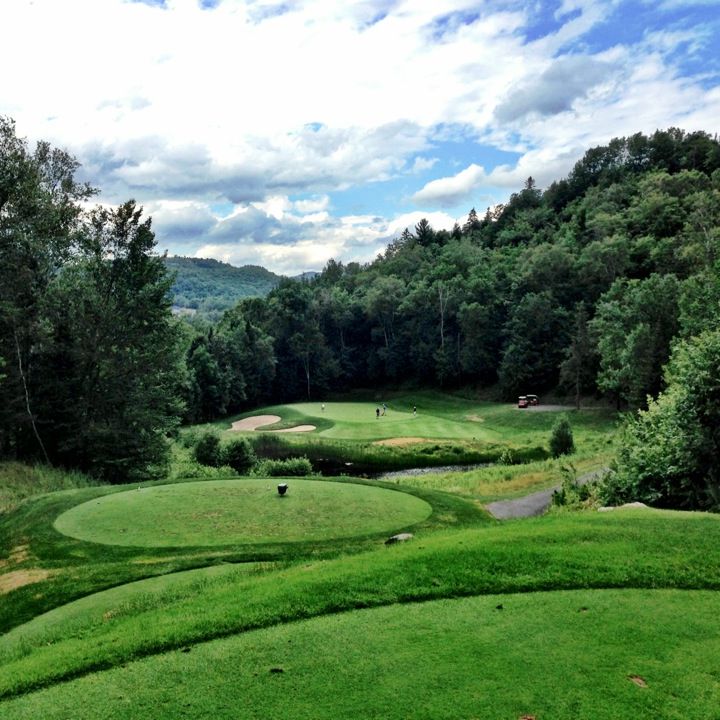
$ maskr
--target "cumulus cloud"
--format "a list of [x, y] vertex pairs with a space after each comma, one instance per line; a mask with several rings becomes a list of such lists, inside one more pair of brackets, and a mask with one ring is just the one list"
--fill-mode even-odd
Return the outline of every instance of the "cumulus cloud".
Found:
[[[118, 202], [133, 196], [154, 213], [154, 226], [164, 242], [207, 249], [279, 267], [333, 253], [368, 259], [392, 233], [410, 198], [420, 216], [486, 197], [500, 203], [531, 174], [541, 186], [566, 173], [586, 148], [620, 135], [674, 125], [717, 132], [720, 107], [716, 78], [709, 73], [692, 77], [680, 72], [682, 58], [702, 59], [717, 38], [710, 23], [682, 22], [682, 9], [716, 5], [715, 0], [658, 0], [660, 7], [674, 10], [672, 28], [660, 24], [622, 44], [609, 30], [634, 5], [613, 0], [487, 0], [445, 0], [441, 3], [371, 0], [332, 3], [325, 0], [73, 0], [72, 7], [54, 0], [4, 0], [0, 64], [11, 68], [0, 85], [0, 111], [14, 115], [20, 134], [69, 148], [83, 164], [83, 177], [102, 189], [102, 202]], [[442, 154], [456, 139], [521, 154], [516, 164], [496, 167], [479, 152], [459, 150], [453, 158]], [[362, 219], [335, 216], [333, 192], [363, 188]], [[541, 36], [531, 30], [552, 10], [555, 25]], [[393, 197], [382, 195], [381, 181], [403, 183]], [[429, 220], [439, 228], [449, 216]], [[373, 192], [380, 208], [372, 210]]]
[[427, 183], [424, 187], [412, 196], [413, 201], [418, 204], [427, 203], [431, 205], [453, 206], [464, 200], [479, 186], [488, 179], [484, 168], [474, 163], [453, 176], [436, 179]]
[[501, 122], [517, 122], [533, 112], [543, 116], [555, 115], [571, 109], [574, 101], [587, 96], [591, 88], [607, 79], [614, 69], [612, 65], [587, 56], [571, 56], [556, 60], [537, 78], [526, 81], [519, 87], [511, 92], [507, 98], [499, 104], [495, 111], [495, 117]]

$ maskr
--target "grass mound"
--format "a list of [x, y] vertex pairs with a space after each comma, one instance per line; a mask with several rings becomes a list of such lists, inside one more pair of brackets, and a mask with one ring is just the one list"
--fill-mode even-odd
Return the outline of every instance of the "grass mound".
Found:
[[55, 528], [65, 535], [101, 544], [141, 547], [209, 546], [336, 539], [387, 533], [421, 522], [432, 513], [431, 505], [409, 494], [371, 486], [298, 479], [292, 480], [287, 495], [279, 497], [274, 481], [266, 479], [242, 479], [238, 480], [220, 480], [157, 486], [107, 495], [76, 506], [56, 518]]
[[123, 720], [151, 715], [155, 718], [284, 718], [321, 720], [341, 717], [424, 718], [569, 718], [607, 720], [715, 717], [720, 699], [720, 685], [715, 668], [720, 646], [716, 630], [720, 595], [699, 591], [577, 591], [477, 597], [365, 610], [256, 631], [152, 657], [105, 672], [98, 673], [2, 703], [4, 720], [31, 717]]

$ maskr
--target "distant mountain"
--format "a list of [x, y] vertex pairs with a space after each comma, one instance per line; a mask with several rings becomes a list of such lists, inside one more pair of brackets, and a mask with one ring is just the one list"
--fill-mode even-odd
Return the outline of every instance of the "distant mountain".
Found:
[[260, 266], [249, 265], [238, 267], [212, 259], [173, 256], [164, 259], [169, 272], [176, 274], [172, 289], [173, 295], [173, 310], [179, 314], [198, 314], [214, 319], [233, 306], [242, 298], [266, 296], [281, 280], [280, 276]]

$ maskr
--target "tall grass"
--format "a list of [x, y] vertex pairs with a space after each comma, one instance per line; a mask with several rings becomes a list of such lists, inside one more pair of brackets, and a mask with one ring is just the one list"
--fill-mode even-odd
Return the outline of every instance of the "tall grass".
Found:
[[18, 506], [22, 501], [31, 496], [61, 490], [89, 487], [102, 484], [102, 483], [79, 472], [59, 469], [44, 465], [29, 465], [17, 462], [1, 462], [0, 467], [0, 514], [6, 513]]

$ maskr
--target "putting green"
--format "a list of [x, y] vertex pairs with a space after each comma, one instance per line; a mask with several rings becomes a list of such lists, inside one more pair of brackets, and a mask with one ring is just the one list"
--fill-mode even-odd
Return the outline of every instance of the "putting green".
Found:
[[234, 544], [328, 540], [396, 531], [426, 519], [433, 510], [428, 503], [412, 495], [382, 488], [356, 484], [297, 479], [289, 481], [289, 491], [283, 498], [277, 494], [277, 481], [265, 479], [241, 479], [198, 482], [162, 486], [109, 494], [76, 506], [58, 517], [53, 525], [59, 532], [82, 540], [112, 545], [151, 547], [205, 546]]

